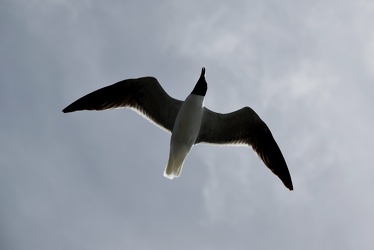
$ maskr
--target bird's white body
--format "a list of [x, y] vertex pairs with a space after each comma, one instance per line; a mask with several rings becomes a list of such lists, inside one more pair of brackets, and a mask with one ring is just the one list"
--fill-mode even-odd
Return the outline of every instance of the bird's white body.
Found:
[[202, 121], [204, 108], [203, 101], [204, 103], [204, 96], [190, 94], [186, 99], [182, 105], [180, 110], [177, 116], [172, 133], [170, 144], [170, 150], [168, 163], [166, 167], [164, 172], [164, 176], [171, 179], [180, 175], [183, 165], [185, 159], [195, 142], [199, 133]]

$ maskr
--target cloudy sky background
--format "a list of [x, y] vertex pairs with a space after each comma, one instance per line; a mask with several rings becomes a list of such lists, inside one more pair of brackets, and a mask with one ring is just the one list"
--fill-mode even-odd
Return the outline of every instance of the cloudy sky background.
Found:
[[[0, 249], [9, 249], [225, 249], [371, 249], [373, 245], [374, 203], [373, 133], [374, 121], [374, 4], [371, 0], [321, 1], [247, 1], [151, 1], [1, 0], [0, 5], [0, 104], [1, 119], [0, 158]], [[170, 136], [131, 110], [115, 110], [104, 112], [82, 112], [63, 114], [61, 110], [76, 99], [92, 91], [123, 79], [154, 75], [171, 96], [182, 100], [189, 94], [197, 80], [203, 65], [207, 71], [208, 90], [204, 105], [218, 112], [228, 112], [250, 105], [269, 126], [287, 161], [293, 180], [295, 190], [291, 192], [268, 170], [250, 149], [242, 147], [216, 147], [200, 145], [193, 148], [185, 163], [181, 178], [170, 181], [162, 175], [168, 157]]]

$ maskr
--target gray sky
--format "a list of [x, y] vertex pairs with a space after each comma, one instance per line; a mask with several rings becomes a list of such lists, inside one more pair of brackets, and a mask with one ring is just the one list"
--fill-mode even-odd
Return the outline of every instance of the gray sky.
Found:
[[[372, 0], [330, 1], [201, 1], [149, 1], [1, 0], [0, 5], [0, 105], [1, 119], [0, 158], [0, 249], [213, 249], [371, 249], [374, 244], [372, 235], [374, 220], [373, 116], [374, 96], [374, 4]], [[204, 65], [207, 71], [208, 90], [204, 105], [218, 112], [228, 112], [250, 105], [269, 126], [287, 161], [293, 180], [295, 191], [289, 192], [248, 147], [218, 147], [199, 145], [193, 148], [185, 163], [182, 177], [170, 181], [162, 176], [168, 157], [170, 136], [131, 110], [63, 114], [61, 110], [76, 99], [92, 91], [123, 79], [151, 75], [156, 77], [171, 96], [183, 100], [191, 91]]]

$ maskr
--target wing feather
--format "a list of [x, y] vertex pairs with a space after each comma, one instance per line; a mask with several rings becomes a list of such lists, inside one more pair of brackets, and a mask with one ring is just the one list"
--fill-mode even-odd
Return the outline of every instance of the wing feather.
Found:
[[182, 104], [182, 101], [173, 98], [168, 95], [154, 77], [143, 77], [136, 79], [129, 79], [118, 82], [114, 84], [97, 90], [84, 96], [66, 107], [63, 111], [65, 113], [84, 110], [105, 110], [117, 108], [130, 108], [134, 109], [158, 125], [170, 132], [172, 131], [176, 117]]
[[196, 143], [231, 144], [246, 144], [252, 147], [265, 164], [274, 174], [278, 176], [287, 188], [293, 191], [293, 186], [290, 174], [284, 158], [268, 127], [252, 109], [248, 107], [245, 107], [232, 113], [224, 114], [217, 113], [205, 108], [203, 118], [203, 122]]

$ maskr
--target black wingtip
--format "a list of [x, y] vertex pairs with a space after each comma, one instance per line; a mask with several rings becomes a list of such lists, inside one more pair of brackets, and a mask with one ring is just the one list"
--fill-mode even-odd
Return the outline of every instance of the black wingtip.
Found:
[[292, 182], [290, 183], [286, 184], [288, 185], [285, 184], [287, 188], [291, 191], [293, 191], [293, 186]]
[[205, 67], [202, 67], [202, 68], [201, 76], [199, 77], [204, 77], [205, 75]]
[[61, 111], [64, 113], [68, 113], [76, 111], [71, 107], [71, 106], [70, 104], [69, 106], [68, 106]]
[[81, 98], [76, 101], [72, 103], [66, 107], [61, 111], [64, 113], [69, 113], [81, 110], [83, 110], [81, 101], [79, 100], [81, 99], [83, 98]]
[[289, 171], [287, 175], [278, 176], [286, 187], [291, 191], [293, 191], [293, 185], [291, 177], [289, 173]]
[[[283, 170], [283, 172], [276, 171], [273, 169], [269, 167], [272, 172], [276, 175], [277, 175], [284, 185], [287, 188], [291, 191], [293, 191], [293, 185], [292, 181], [291, 176], [288, 170], [287, 165], [283, 165], [286, 167]], [[266, 166], [266, 163], [265, 164]]]
[[[293, 191], [294, 188], [293, 187], [292, 179], [290, 173], [286, 164], [283, 165], [285, 166], [285, 167], [282, 172], [275, 173], [281, 180], [285, 186], [286, 187], [291, 191]], [[285, 163], [285, 161], [283, 162]]]
[[284, 167], [283, 172], [275, 172], [272, 170], [273, 173], [279, 177], [279, 178], [285, 186], [287, 188], [291, 191], [293, 191], [293, 185], [292, 181], [291, 176], [288, 169], [286, 163], [285, 165], [284, 164], [285, 168]]
[[285, 165], [286, 169], [282, 174], [278, 175], [279, 177], [282, 181], [285, 186], [291, 191], [293, 190], [293, 185], [291, 176], [288, 169], [287, 165]]

